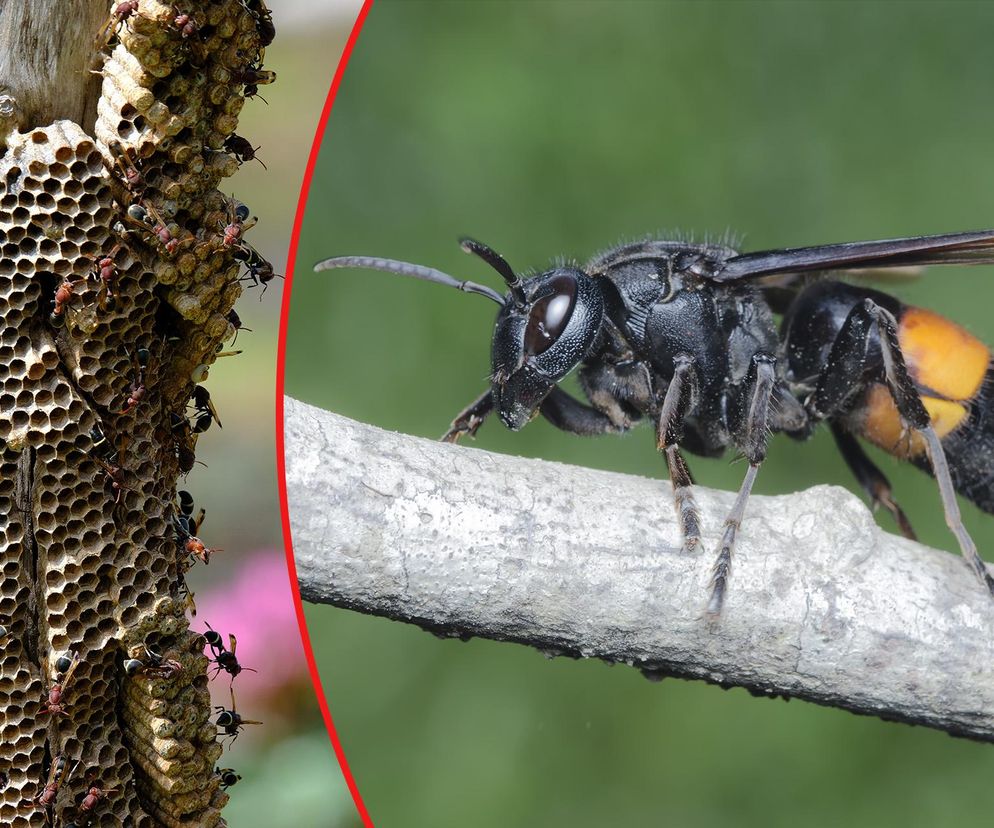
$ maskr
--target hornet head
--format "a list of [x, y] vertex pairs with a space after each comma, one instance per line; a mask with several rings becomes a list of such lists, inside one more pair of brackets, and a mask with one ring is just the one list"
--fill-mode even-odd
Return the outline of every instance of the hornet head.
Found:
[[599, 283], [578, 268], [558, 267], [524, 279], [518, 276], [501, 256], [484, 244], [471, 239], [461, 239], [462, 250], [479, 256], [500, 274], [509, 289], [505, 297], [487, 286], [460, 280], [428, 267], [373, 257], [338, 257], [317, 263], [315, 270], [343, 267], [365, 267], [440, 283], [468, 292], [486, 296], [500, 305], [493, 334], [491, 384], [495, 408], [502, 422], [512, 430], [518, 430], [536, 415], [543, 401], [557, 384], [585, 358], [600, 331], [604, 312], [604, 300]]

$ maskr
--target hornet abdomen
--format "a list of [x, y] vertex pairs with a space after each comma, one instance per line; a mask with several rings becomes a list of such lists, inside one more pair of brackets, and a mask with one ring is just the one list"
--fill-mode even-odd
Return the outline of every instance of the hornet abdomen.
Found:
[[[899, 342], [910, 374], [920, 394], [938, 436], [943, 439], [968, 423], [970, 411], [983, 386], [989, 367], [991, 353], [987, 346], [958, 325], [930, 311], [914, 307], [903, 307], [897, 318]], [[924, 452], [924, 443], [916, 432], [907, 436], [889, 390], [880, 382], [868, 387], [865, 399], [865, 416], [861, 430], [862, 436], [890, 453], [903, 459], [913, 458]]]
[[[955, 489], [986, 511], [994, 513], [994, 377], [992, 373], [990, 348], [962, 327], [933, 312], [916, 307], [902, 306], [897, 316], [899, 342], [909, 371], [947, 456]], [[850, 419], [850, 427], [858, 424], [857, 433], [892, 455], [910, 460], [926, 471], [931, 471], [920, 434], [904, 427], [889, 390], [884, 383], [873, 383], [867, 389], [862, 403]]]
[[[988, 512], [994, 513], [994, 383], [991, 348], [960, 326], [932, 311], [904, 304], [889, 294], [849, 283], [820, 280], [802, 290], [785, 315], [783, 332], [789, 377], [798, 394], [805, 397], [814, 422], [824, 417], [898, 458], [908, 460], [932, 474], [922, 434], [903, 421], [886, 380], [887, 373], [880, 331], [867, 310], [868, 302], [889, 314], [894, 319], [896, 339], [912, 384], [919, 395], [947, 457], [954, 489]], [[849, 354], [844, 367], [832, 365]], [[826, 375], [835, 372], [834, 380], [826, 386]], [[862, 337], [852, 335], [862, 329]]]
[[[906, 307], [898, 320], [898, 334], [907, 364], [944, 449], [956, 491], [985, 511], [994, 514], [994, 369], [991, 365], [991, 351], [984, 343], [953, 322], [922, 308]], [[908, 459], [925, 471], [932, 472], [918, 433], [901, 436], [901, 423], [887, 387], [875, 384], [867, 391], [863, 437], [891, 454]]]

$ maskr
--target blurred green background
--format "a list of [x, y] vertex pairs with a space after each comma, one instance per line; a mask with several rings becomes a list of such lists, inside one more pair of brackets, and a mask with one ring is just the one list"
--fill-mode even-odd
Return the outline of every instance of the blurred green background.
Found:
[[[493, 284], [494, 274], [459, 251], [456, 237], [469, 233], [497, 247], [517, 269], [542, 268], [561, 255], [581, 260], [633, 236], [738, 233], [744, 250], [973, 229], [994, 225], [994, 109], [992, 102], [994, 6], [977, 3], [796, 3], [394, 2], [377, 0], [352, 58], [330, 120], [308, 206], [291, 306], [286, 391], [304, 400], [380, 426], [434, 438], [486, 385], [493, 306], [482, 299], [373, 272], [310, 273], [313, 261], [351, 252], [406, 259]], [[652, 684], [631, 669], [544, 657], [516, 645], [438, 640], [414, 627], [312, 605], [308, 618], [332, 712], [362, 794], [377, 826], [601, 826], [607, 824], [704, 826], [969, 825], [989, 823], [994, 748], [802, 703], [754, 699], [744, 692], [673, 680]], [[476, 447], [666, 478], [648, 427], [625, 436], [585, 440], [558, 432], [541, 419], [515, 435], [493, 420], [480, 432]], [[943, 312], [990, 342], [994, 268], [940, 268], [898, 291], [902, 298]], [[755, 490], [785, 493], [824, 481], [856, 488], [825, 431], [805, 446], [776, 438]], [[955, 552], [931, 478], [876, 453], [924, 542]], [[690, 458], [701, 484], [736, 489], [743, 467]], [[964, 503], [965, 520], [983, 550], [994, 545], [994, 520]], [[664, 492], [647, 510], [672, 508]]]

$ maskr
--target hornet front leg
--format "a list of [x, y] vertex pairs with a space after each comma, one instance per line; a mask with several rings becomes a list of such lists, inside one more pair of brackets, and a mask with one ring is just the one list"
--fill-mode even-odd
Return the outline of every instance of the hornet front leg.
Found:
[[614, 421], [605, 413], [579, 401], [556, 386], [541, 404], [540, 412], [552, 425], [566, 432], [582, 436], [594, 436], [607, 433], [622, 433], [626, 428]]
[[[608, 433], [619, 433], [625, 431], [627, 426], [616, 422], [607, 414], [577, 400], [565, 391], [555, 387], [541, 404], [540, 412], [552, 425], [566, 432], [582, 436], [593, 436]], [[446, 442], [455, 442], [463, 435], [474, 436], [481, 425], [492, 412], [494, 407], [492, 392], [488, 390], [468, 406], [454, 419], [449, 429], [441, 439]]]
[[488, 389], [462, 411], [457, 416], [452, 422], [448, 430], [440, 439], [445, 442], [456, 443], [461, 436], [466, 435], [474, 437], [486, 418], [492, 413], [494, 406], [492, 392]]
[[664, 453], [671, 480], [675, 505], [683, 539], [683, 551], [692, 552], [700, 542], [700, 513], [692, 492], [693, 481], [688, 466], [678, 447], [683, 435], [683, 424], [688, 413], [694, 408], [698, 395], [698, 380], [693, 357], [687, 354], [679, 354], [674, 357], [674, 375], [667, 388], [661, 408], [656, 430], [657, 449]]

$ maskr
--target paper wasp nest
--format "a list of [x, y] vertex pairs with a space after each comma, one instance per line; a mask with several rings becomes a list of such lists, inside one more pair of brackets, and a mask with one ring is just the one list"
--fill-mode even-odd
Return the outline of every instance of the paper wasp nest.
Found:
[[[185, 576], [191, 562], [174, 525], [177, 477], [191, 468], [196, 435], [187, 417], [188, 400], [224, 341], [235, 332], [227, 314], [241, 291], [239, 266], [246, 262], [255, 277], [268, 266], [227, 227], [237, 218], [217, 183], [237, 169], [239, 159], [225, 150], [249, 86], [273, 79], [260, 68], [270, 19], [263, 3], [226, 0], [195, 4], [185, 27], [176, 7], [142, 0], [128, 18], [109, 20], [95, 137], [68, 121], [10, 136], [0, 162], [0, 622], [0, 710], [0, 824], [7, 826], [75, 825], [221, 826], [220, 809], [228, 799], [214, 770], [222, 751], [211, 715], [202, 637], [189, 629]], [[123, 660], [141, 655], [150, 644], [179, 667], [171, 671], [125, 674]], [[67, 772], [50, 801], [44, 797], [50, 770], [60, 759]], [[55, 707], [50, 693], [73, 656], [79, 660]], [[92, 784], [106, 793], [87, 809], [83, 800]]]

